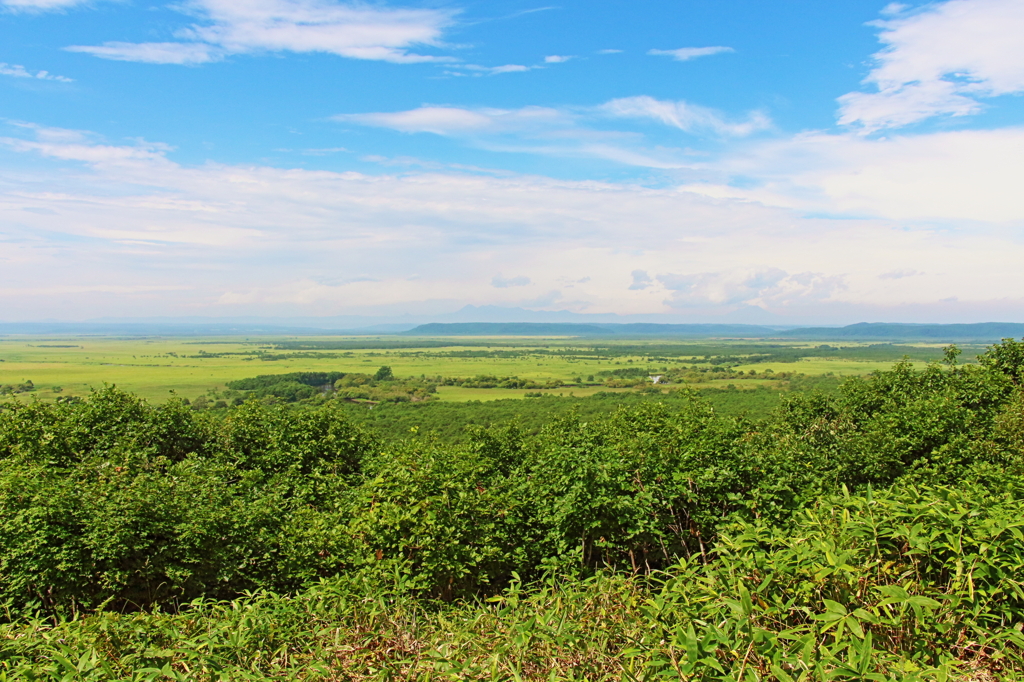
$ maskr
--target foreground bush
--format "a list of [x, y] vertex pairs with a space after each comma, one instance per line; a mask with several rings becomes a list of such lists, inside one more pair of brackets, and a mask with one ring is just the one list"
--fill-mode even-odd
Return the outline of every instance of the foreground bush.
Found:
[[455, 604], [417, 599], [400, 580], [388, 586], [354, 577], [327, 579], [291, 597], [262, 592], [229, 602], [197, 601], [178, 614], [105, 612], [83, 617], [21, 622], [0, 628], [0, 669], [11, 679], [311, 679], [483, 679], [928, 680], [1023, 675], [1024, 595], [1018, 581], [1024, 567], [1020, 488], [995, 494], [977, 487], [962, 491], [929, 488], [827, 499], [799, 514], [785, 533], [758, 523], [739, 522], [720, 541], [710, 562], [686, 561], [647, 578], [603, 572], [584, 580], [551, 577], [528, 587], [516, 582], [489, 600]]
[[588, 422], [570, 413], [529, 438], [514, 427], [475, 431], [464, 445], [421, 440], [385, 445], [352, 425], [335, 403], [301, 411], [249, 402], [222, 419], [191, 410], [177, 400], [158, 408], [111, 388], [76, 403], [11, 405], [0, 411], [0, 596], [19, 608], [69, 609], [171, 607], [198, 597], [229, 598], [249, 589], [294, 590], [311, 580], [359, 570], [385, 577], [397, 573], [422, 594], [448, 599], [493, 593], [518, 575], [529, 581], [550, 570], [585, 576], [602, 569], [648, 572], [665, 568], [681, 557], [707, 556], [722, 523], [737, 516], [783, 526], [792, 513], [839, 489], [984, 480], [992, 484], [1019, 476], [1024, 436], [1024, 405], [1009, 343], [992, 351], [999, 363], [915, 371], [905, 364], [866, 380], [849, 380], [837, 395], [796, 396], [761, 423], [722, 418], [697, 397], [672, 404], [648, 403]]
[[220, 419], [175, 401], [158, 408], [111, 388], [80, 402], [9, 404], [0, 409], [0, 612], [6, 622], [1, 666], [11, 677], [238, 679], [248, 675], [340, 679], [367, 677], [529, 678], [862, 679], [942, 678], [968, 669], [1020, 672], [1023, 531], [1020, 522], [1024, 436], [1023, 346], [1009, 341], [991, 350], [976, 366], [933, 365], [917, 371], [907, 364], [842, 386], [836, 394], [795, 396], [761, 422], [723, 418], [696, 396], [667, 405], [651, 402], [597, 420], [565, 415], [531, 436], [514, 426], [474, 430], [462, 445], [421, 438], [386, 445], [350, 423], [336, 403], [299, 411], [250, 401]]
[[0, 413], [0, 597], [20, 608], [38, 605], [53, 609], [90, 609], [105, 603], [116, 609], [173, 604], [199, 597], [230, 597], [250, 588], [295, 589], [309, 579], [338, 571], [336, 557], [321, 553], [333, 538], [328, 531], [318, 534], [318, 515], [336, 509], [357, 479], [362, 458], [371, 450], [372, 441], [329, 412], [287, 413], [248, 404], [223, 422], [213, 422], [176, 401], [157, 409], [110, 388], [79, 404], [19, 405]]

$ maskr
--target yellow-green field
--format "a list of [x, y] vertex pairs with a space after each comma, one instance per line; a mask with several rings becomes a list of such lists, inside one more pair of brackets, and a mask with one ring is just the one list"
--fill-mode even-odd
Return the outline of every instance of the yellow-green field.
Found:
[[879, 370], [885, 370], [892, 367], [895, 361], [879, 361], [821, 358], [803, 358], [795, 363], [767, 363], [744, 365], [740, 365], [736, 369], [748, 371], [752, 369], [761, 372], [766, 369], [770, 369], [776, 372], [797, 372], [812, 375], [826, 374], [830, 373], [842, 377], [864, 375]]
[[[167, 399], [172, 392], [191, 399], [212, 389], [221, 390], [227, 381], [259, 375], [306, 371], [374, 372], [381, 365], [391, 366], [397, 377], [425, 376], [471, 377], [478, 375], [514, 376], [543, 381], [557, 378], [567, 383], [605, 371], [633, 366], [659, 368], [685, 365], [693, 359], [679, 354], [666, 358], [656, 357], [667, 342], [630, 342], [621, 355], [602, 358], [534, 354], [529, 351], [557, 347], [568, 349], [577, 348], [582, 356], [596, 343], [569, 339], [472, 339], [475, 345], [392, 349], [275, 350], [274, 343], [298, 341], [294, 338], [227, 339], [58, 337], [42, 339], [0, 338], [0, 385], [17, 384], [31, 380], [37, 388], [30, 395], [44, 400], [84, 394], [111, 383], [157, 403]], [[739, 389], [774, 383], [763, 376], [765, 370], [841, 376], [861, 375], [890, 367], [895, 359], [871, 360], [808, 357], [795, 362], [766, 362], [735, 367], [739, 370], [755, 369], [760, 375], [733, 382]], [[523, 397], [525, 390], [479, 389], [446, 386], [438, 389], [440, 399], [457, 401]], [[581, 396], [608, 389], [602, 386], [574, 386], [544, 392]], [[347, 339], [331, 337], [322, 339], [304, 338], [300, 341], [340, 342]], [[461, 351], [483, 352], [485, 357], [458, 357]], [[347, 340], [367, 346], [376, 340], [361, 337]], [[725, 386], [719, 381], [708, 381], [694, 387]], [[811, 348], [810, 344], [787, 344], [792, 348]], [[726, 354], [730, 346], [728, 342], [717, 342]], [[516, 351], [516, 357], [498, 357], [507, 351]], [[677, 352], [681, 342], [672, 343]], [[387, 338], [377, 340], [386, 345]], [[708, 342], [693, 342], [705, 346]]]

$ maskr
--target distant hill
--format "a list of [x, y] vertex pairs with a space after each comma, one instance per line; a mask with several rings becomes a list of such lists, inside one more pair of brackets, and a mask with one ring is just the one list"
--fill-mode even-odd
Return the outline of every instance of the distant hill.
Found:
[[554, 336], [640, 338], [722, 338], [851, 341], [923, 341], [939, 343], [958, 342], [988, 343], [1007, 338], [1024, 338], [1024, 323], [932, 324], [882, 323], [859, 323], [843, 327], [795, 327], [745, 324], [687, 324], [576, 322], [468, 322], [423, 324], [404, 332], [400, 324], [371, 326], [358, 329], [335, 329], [292, 324], [287, 320], [206, 322], [197, 320], [177, 322], [0, 322], [0, 335], [64, 335], [198, 337], [209, 336], [396, 336], [429, 337], [503, 336]]
[[872, 340], [889, 341], [893, 340], [946, 342], [965, 341], [994, 342], [1006, 338], [1024, 338], [1024, 323], [991, 323], [970, 324], [916, 324], [894, 323], [859, 323], [839, 328], [808, 328], [792, 329], [774, 334], [777, 338], [804, 339], [827, 339]]
[[620, 324], [540, 323], [481, 323], [434, 323], [421, 325], [401, 334], [411, 336], [565, 336], [636, 338], [640, 337], [686, 337], [701, 338], [718, 337], [829, 340], [967, 342], [994, 342], [1004, 338], [1024, 338], [1024, 324], [1015, 323], [941, 324], [862, 323], [841, 327], [787, 328], [738, 324], [667, 324], [645, 323]]
[[614, 324], [546, 323], [525, 323], [434, 323], [421, 325], [401, 334], [412, 336], [618, 336], [628, 338], [640, 336], [679, 336], [702, 337], [725, 336], [751, 338], [778, 334], [778, 328], [753, 325], [733, 324], [667, 324], [645, 323]]

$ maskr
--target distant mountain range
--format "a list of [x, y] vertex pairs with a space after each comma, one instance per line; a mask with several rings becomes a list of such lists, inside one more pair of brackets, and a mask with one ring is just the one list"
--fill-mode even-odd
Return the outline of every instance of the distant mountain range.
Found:
[[170, 336], [264, 336], [287, 335], [312, 336], [375, 336], [396, 335], [417, 337], [502, 336], [547, 336], [639, 338], [731, 338], [792, 340], [859, 341], [995, 342], [1003, 338], [1024, 338], [1024, 323], [937, 324], [861, 323], [840, 327], [799, 327], [776, 325], [727, 324], [688, 324], [585, 322], [477, 322], [429, 323], [416, 326], [393, 323], [344, 329], [331, 325], [318, 326], [315, 319], [305, 318], [300, 320], [192, 320], [61, 322], [0, 323], [0, 335], [35, 335]]
[[800, 328], [788, 330], [775, 335], [782, 338], [819, 339], [898, 340], [911, 340], [940, 342], [955, 341], [996, 341], [1006, 338], [1024, 338], [1024, 323], [998, 323], [992, 322], [971, 324], [916, 324], [894, 323], [859, 323], [837, 328]]
[[418, 326], [400, 334], [408, 336], [571, 336], [632, 338], [637, 337], [690, 337], [765, 338], [815, 340], [914, 341], [948, 342], [959, 341], [997, 341], [1003, 338], [1024, 338], [1024, 324], [1015, 323], [941, 324], [860, 323], [842, 327], [791, 328], [736, 324], [667, 324], [645, 323], [621, 324], [531, 323], [432, 323]]

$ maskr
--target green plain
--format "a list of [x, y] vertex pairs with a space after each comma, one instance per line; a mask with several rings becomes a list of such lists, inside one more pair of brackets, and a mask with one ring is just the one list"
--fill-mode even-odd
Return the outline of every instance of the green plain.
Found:
[[[0, 338], [0, 385], [32, 381], [37, 389], [29, 395], [45, 400], [63, 396], [81, 396], [110, 383], [159, 404], [175, 393], [188, 399], [223, 388], [228, 381], [259, 375], [307, 371], [373, 372], [381, 365], [391, 366], [397, 377], [471, 377], [479, 375], [513, 376], [536, 380], [557, 379], [572, 385], [542, 392], [549, 394], [582, 397], [613, 389], [600, 385], [602, 371], [641, 368], [657, 371], [688, 366], [711, 353], [741, 358], [760, 348], [748, 342], [695, 340], [594, 341], [565, 338], [503, 338], [451, 341], [467, 345], [438, 346], [438, 339], [421, 340], [425, 347], [414, 347], [418, 340], [402, 338], [409, 347], [393, 348], [395, 337], [135, 338], [75, 337], [24, 338]], [[865, 352], [866, 344], [851, 344], [827, 357], [804, 357], [795, 362], [762, 362], [733, 366], [733, 370], [757, 371], [756, 378], [700, 381], [689, 385], [695, 388], [725, 388], [729, 382], [739, 389], [772, 388], [777, 384], [764, 371], [845, 377], [888, 369], [909, 346]], [[491, 400], [524, 397], [528, 391], [441, 386], [437, 397], [447, 401]], [[940, 358], [942, 352], [935, 346], [913, 346], [915, 360]], [[762, 346], [766, 349], [812, 349], [815, 343], [800, 342]], [[331, 348], [348, 343], [362, 348]], [[870, 359], [843, 356], [868, 355]]]

